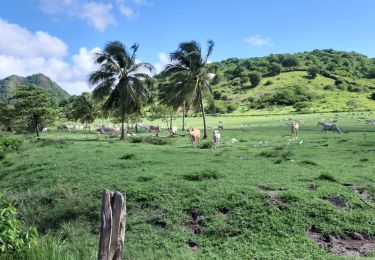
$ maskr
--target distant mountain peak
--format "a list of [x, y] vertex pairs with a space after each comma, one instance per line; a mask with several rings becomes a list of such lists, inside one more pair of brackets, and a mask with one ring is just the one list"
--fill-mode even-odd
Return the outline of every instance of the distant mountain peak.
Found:
[[16, 88], [21, 85], [34, 85], [43, 89], [47, 91], [57, 100], [68, 98], [70, 95], [64, 90], [60, 86], [45, 75], [40, 73], [38, 73], [25, 77], [14, 75], [9, 76], [0, 81], [0, 102], [3, 102], [10, 97]]

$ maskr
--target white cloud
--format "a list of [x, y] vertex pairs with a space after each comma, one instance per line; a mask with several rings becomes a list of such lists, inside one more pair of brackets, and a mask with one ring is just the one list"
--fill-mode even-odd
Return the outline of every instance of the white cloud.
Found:
[[53, 58], [38, 57], [26, 58], [4, 55], [0, 55], [0, 79], [14, 74], [25, 77], [37, 73], [42, 73], [50, 78], [71, 94], [79, 94], [83, 91], [90, 91], [87, 81], [88, 74], [96, 69], [96, 65], [94, 63], [93, 53], [97, 53], [101, 49], [95, 48], [89, 51], [84, 47], [80, 49], [78, 54], [72, 56], [72, 63], [70, 64], [61, 59], [52, 57]]
[[3, 55], [16, 55], [19, 57], [23, 57], [27, 58], [34, 57], [61, 57], [67, 55], [68, 51], [67, 45], [60, 39], [56, 37], [52, 36], [46, 32], [40, 31], [33, 33], [22, 27], [16, 24], [12, 24], [0, 18], [0, 34], [3, 37], [0, 37], [0, 53]]
[[131, 8], [127, 5], [125, 4], [125, 0], [118, 0], [117, 3], [118, 1], [118, 6], [121, 13], [123, 15], [130, 20], [134, 18], [135, 14], [132, 8]]
[[271, 46], [273, 45], [269, 38], [264, 38], [259, 35], [255, 35], [250, 37], [249, 37], [245, 39], [245, 42], [249, 43], [250, 45], [258, 47], [267, 46]]
[[159, 60], [158, 62], [154, 64], [154, 65], [156, 72], [156, 73], [160, 73], [170, 61], [169, 56], [164, 52], [162, 52], [158, 54]]
[[104, 4], [92, 2], [89, 2], [82, 5], [82, 12], [83, 13], [79, 14], [79, 17], [85, 20], [90, 24], [94, 25], [95, 28], [100, 31], [104, 31], [109, 25], [116, 25], [116, 23], [115, 19], [111, 13], [111, 12], [113, 8], [111, 4]]
[[67, 15], [72, 17], [76, 17], [85, 21], [89, 24], [94, 26], [98, 31], [104, 31], [108, 26], [112, 25], [116, 25], [116, 21], [112, 12], [113, 7], [110, 3], [106, 4], [93, 1], [87, 1], [81, 2], [77, 0], [41, 0], [41, 9], [48, 14], [57, 16], [60, 15]]
[[68, 48], [65, 42], [58, 38], [53, 36], [46, 32], [32, 32], [16, 24], [11, 24], [4, 20], [0, 19], [0, 35], [4, 35], [0, 40], [0, 78], [4, 78], [11, 75], [27, 76], [38, 73], [42, 73], [49, 77], [67, 91], [72, 94], [79, 94], [83, 91], [89, 91], [87, 81], [87, 77], [89, 73], [96, 69], [93, 54], [99, 52], [100, 48], [89, 49], [81, 47], [78, 53], [70, 57], [70, 61], [66, 61], [66, 57], [68, 53]]

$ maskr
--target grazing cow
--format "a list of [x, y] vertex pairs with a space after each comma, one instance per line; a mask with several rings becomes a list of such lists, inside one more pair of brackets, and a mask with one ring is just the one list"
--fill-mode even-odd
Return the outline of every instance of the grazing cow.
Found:
[[42, 133], [46, 133], [48, 130], [48, 128], [46, 127], [42, 129]]
[[341, 133], [341, 129], [335, 124], [330, 124], [322, 122], [317, 122], [319, 123], [317, 124], [322, 126], [322, 133], [324, 130], [325, 134], [327, 131], [335, 132], [340, 134]]
[[298, 137], [299, 125], [297, 122], [294, 122], [290, 124], [290, 127], [292, 135], [293, 138], [297, 138]]
[[213, 133], [213, 137], [214, 147], [215, 149], [219, 148], [220, 144], [220, 139], [221, 135], [219, 131], [218, 130], [214, 130]]
[[218, 127], [219, 131], [220, 129], [223, 130], [224, 128], [224, 124], [223, 123], [219, 123]]
[[175, 136], [177, 133], [177, 127], [172, 127], [171, 131], [170, 131], [172, 136]]
[[197, 143], [199, 143], [200, 139], [200, 130], [197, 128], [193, 128], [189, 127], [187, 131], [189, 134], [193, 147], [196, 147]]
[[154, 132], [160, 132], [160, 125], [150, 125], [148, 128], [150, 132], [156, 131]]

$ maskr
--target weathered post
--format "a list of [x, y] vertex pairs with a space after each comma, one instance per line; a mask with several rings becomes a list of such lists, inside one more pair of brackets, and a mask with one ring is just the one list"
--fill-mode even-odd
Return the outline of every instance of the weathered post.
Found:
[[124, 195], [119, 192], [115, 192], [104, 189], [102, 197], [101, 222], [100, 233], [98, 260], [121, 260], [125, 235], [126, 215], [126, 200]]

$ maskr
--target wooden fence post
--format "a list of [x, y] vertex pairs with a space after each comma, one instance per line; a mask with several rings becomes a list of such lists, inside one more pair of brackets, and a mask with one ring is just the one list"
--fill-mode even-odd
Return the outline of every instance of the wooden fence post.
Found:
[[119, 192], [115, 192], [104, 189], [102, 197], [101, 222], [100, 233], [99, 245], [98, 260], [121, 260], [125, 235], [126, 215], [126, 200], [125, 196]]

